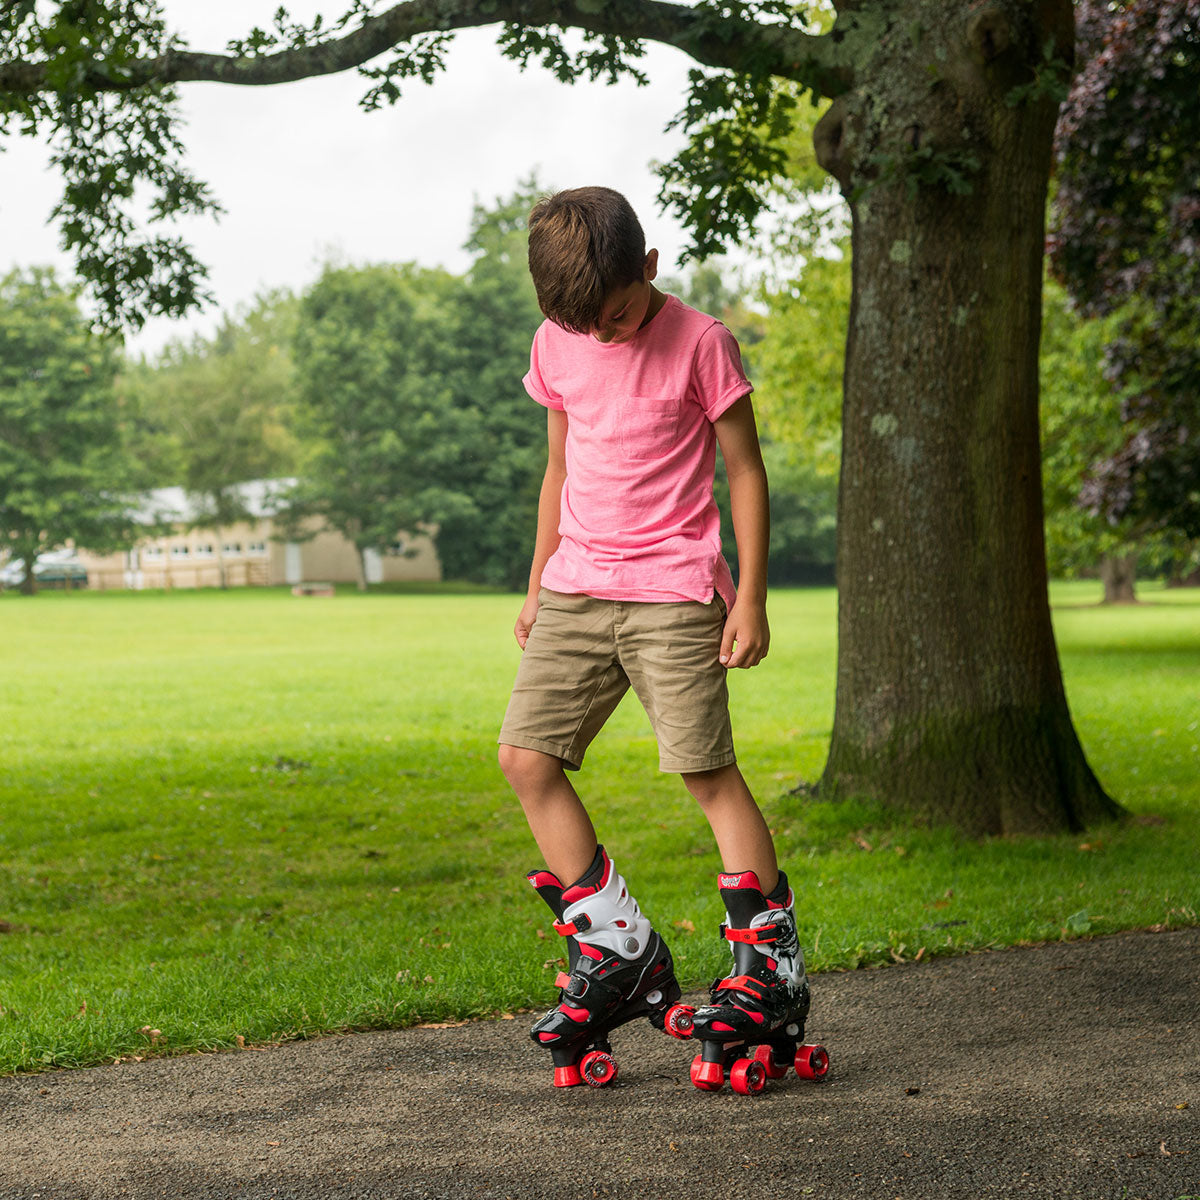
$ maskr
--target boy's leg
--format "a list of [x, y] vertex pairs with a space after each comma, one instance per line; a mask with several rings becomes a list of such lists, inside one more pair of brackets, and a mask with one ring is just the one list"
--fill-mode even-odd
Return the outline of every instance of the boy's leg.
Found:
[[591, 821], [578, 795], [567, 777], [561, 760], [536, 750], [503, 744], [498, 748], [501, 769], [520, 801], [530, 828], [548, 869], [561, 880], [572, 881], [580, 879], [591, 866], [597, 850], [597, 837]]
[[766, 893], [772, 893], [779, 879], [775, 849], [769, 828], [736, 763], [712, 770], [681, 775], [686, 787], [699, 804], [711, 826], [725, 872], [754, 872]]

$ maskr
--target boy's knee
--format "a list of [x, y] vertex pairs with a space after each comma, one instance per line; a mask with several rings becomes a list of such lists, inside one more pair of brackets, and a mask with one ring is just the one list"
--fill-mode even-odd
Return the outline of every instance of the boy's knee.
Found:
[[718, 799], [729, 792], [731, 781], [731, 773], [738, 771], [734, 765], [705, 771], [683, 773], [682, 779], [688, 791], [696, 801], [703, 806]]
[[536, 750], [501, 743], [498, 754], [499, 765], [508, 782], [518, 793], [525, 789], [542, 787], [562, 774], [563, 769], [561, 760]]

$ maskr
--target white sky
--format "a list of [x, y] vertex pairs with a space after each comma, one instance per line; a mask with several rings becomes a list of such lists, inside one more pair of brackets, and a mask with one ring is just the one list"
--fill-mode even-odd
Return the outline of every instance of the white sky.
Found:
[[[664, 273], [673, 273], [684, 238], [676, 222], [658, 212], [652, 160], [672, 157], [682, 142], [679, 133], [663, 134], [664, 125], [681, 107], [690, 59], [671, 48], [652, 47], [643, 63], [651, 85], [560, 84], [539, 66], [524, 73], [497, 52], [494, 28], [461, 32], [450, 51], [447, 68], [430, 87], [412, 82], [396, 106], [367, 114], [356, 106], [369, 84], [354, 72], [265, 89], [193, 83], [180, 88], [190, 166], [210, 186], [227, 211], [221, 221], [190, 221], [181, 228], [210, 273], [219, 310], [238, 306], [266, 287], [304, 288], [331, 252], [352, 261], [414, 261], [461, 271], [469, 261], [462, 251], [473, 204], [508, 196], [533, 169], [547, 188], [603, 184], [625, 192], [638, 212], [650, 244], [660, 248]], [[71, 260], [58, 249], [58, 233], [47, 221], [60, 190], [43, 146], [11, 136], [0, 159], [0, 271], [49, 263], [70, 275]], [[256, 24], [267, 25], [280, 0], [164, 0], [168, 22], [195, 50], [218, 51]], [[180, 322], [154, 321], [131, 343], [132, 350], [152, 353], [171, 337], [212, 330], [217, 309]], [[297, 0], [288, 7], [297, 19], [339, 12], [336, 0]]]

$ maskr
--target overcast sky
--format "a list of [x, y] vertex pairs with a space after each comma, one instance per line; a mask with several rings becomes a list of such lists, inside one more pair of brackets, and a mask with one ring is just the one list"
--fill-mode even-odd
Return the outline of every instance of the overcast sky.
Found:
[[[219, 308], [237, 307], [265, 287], [303, 288], [331, 252], [353, 261], [416, 261], [462, 271], [468, 260], [462, 251], [473, 204], [509, 195], [534, 169], [545, 186], [567, 187], [601, 183], [625, 192], [639, 213], [650, 245], [659, 246], [665, 272], [674, 272], [683, 237], [676, 222], [658, 212], [652, 160], [673, 157], [682, 140], [663, 128], [681, 106], [690, 59], [670, 48], [651, 48], [645, 62], [651, 86], [584, 84], [563, 86], [541, 68], [520, 69], [496, 51], [494, 28], [461, 32], [449, 54], [447, 70], [430, 86], [412, 82], [398, 105], [369, 114], [356, 107], [369, 84], [354, 72], [265, 89], [194, 83], [181, 88], [189, 162], [228, 210], [220, 221], [191, 221], [182, 227], [210, 271]], [[71, 261], [58, 249], [58, 232], [46, 222], [60, 191], [42, 146], [11, 136], [0, 159], [0, 271], [50, 262], [69, 274]], [[255, 24], [267, 24], [280, 0], [164, 0], [167, 20], [196, 50], [217, 51]], [[130, 345], [151, 353], [171, 337], [211, 330], [214, 312], [181, 322], [153, 321]], [[288, 6], [297, 19], [338, 12], [336, 4], [299, 0]]]

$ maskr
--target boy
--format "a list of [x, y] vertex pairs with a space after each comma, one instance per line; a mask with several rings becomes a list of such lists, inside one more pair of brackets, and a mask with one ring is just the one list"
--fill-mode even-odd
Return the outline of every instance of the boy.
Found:
[[[791, 1022], [808, 997], [786, 876], [778, 871], [771, 834], [736, 764], [728, 711], [726, 670], [756, 666], [769, 649], [765, 596], [769, 521], [767, 480], [737, 343], [724, 325], [654, 288], [658, 259], [626, 198], [608, 188], [588, 187], [559, 193], [537, 203], [529, 218], [529, 265], [545, 321], [535, 335], [525, 388], [547, 411], [549, 457], [542, 488], [528, 596], [514, 627], [523, 655], [499, 738], [501, 768], [518, 797], [548, 869], [528, 877], [559, 918], [556, 927], [568, 940], [570, 974], [560, 976], [561, 1004], [533, 1025], [532, 1038], [552, 1051], [556, 1086], [609, 1083], [615, 1071], [604, 1036], [632, 1016], [647, 1014], [660, 1025], [680, 993], [668, 948], [640, 911], [598, 841], [592, 822], [565, 772], [580, 768], [587, 747], [631, 685], [645, 708], [659, 743], [660, 770], [678, 773], [710, 823], [725, 870], [718, 880], [735, 949], [735, 976], [714, 987], [713, 1003], [695, 1012], [695, 1033], [732, 1041]], [[720, 547], [719, 519], [711, 485], [718, 442], [727, 467], [741, 575], [737, 593]]]

